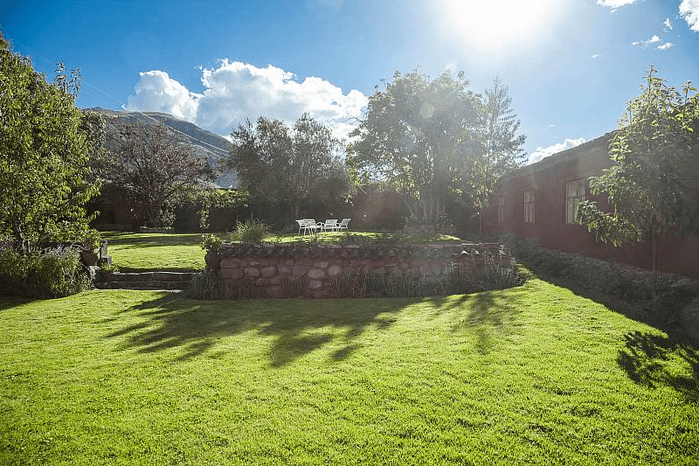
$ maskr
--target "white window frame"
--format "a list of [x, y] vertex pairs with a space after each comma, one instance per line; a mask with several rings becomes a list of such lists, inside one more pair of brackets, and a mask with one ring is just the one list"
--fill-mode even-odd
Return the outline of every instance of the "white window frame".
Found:
[[575, 219], [578, 205], [585, 200], [586, 190], [586, 179], [579, 179], [566, 183], [566, 224], [576, 224]]
[[535, 223], [535, 202], [536, 196], [534, 190], [527, 190], [523, 192], [524, 206], [524, 223]]

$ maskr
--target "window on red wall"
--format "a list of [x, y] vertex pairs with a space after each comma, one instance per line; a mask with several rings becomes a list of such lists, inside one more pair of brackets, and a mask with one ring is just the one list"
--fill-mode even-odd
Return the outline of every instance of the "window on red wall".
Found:
[[524, 191], [524, 223], [535, 223], [535, 195], [534, 190]]
[[585, 179], [578, 180], [566, 183], [566, 223], [571, 224], [576, 223], [575, 219], [577, 207], [585, 198]]
[[497, 222], [500, 224], [504, 223], [505, 213], [505, 196], [500, 194], [497, 198]]

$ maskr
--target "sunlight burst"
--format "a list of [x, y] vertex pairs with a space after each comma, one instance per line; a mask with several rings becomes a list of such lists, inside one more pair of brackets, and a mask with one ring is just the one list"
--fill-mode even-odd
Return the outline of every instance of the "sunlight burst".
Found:
[[516, 49], [536, 41], [548, 30], [550, 22], [562, 3], [552, 0], [537, 0], [533, 1], [511, 0], [442, 0], [441, 4], [443, 16], [447, 27], [461, 39], [470, 49], [486, 52], [495, 52], [510, 48]]

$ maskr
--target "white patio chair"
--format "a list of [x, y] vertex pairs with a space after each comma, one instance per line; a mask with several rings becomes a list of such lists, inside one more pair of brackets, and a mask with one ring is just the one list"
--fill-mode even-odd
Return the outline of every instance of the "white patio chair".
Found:
[[347, 230], [348, 230], [348, 223], [349, 223], [351, 219], [349, 218], [343, 218], [340, 223], [337, 224], [336, 228], [338, 231]]
[[324, 231], [335, 231], [337, 228], [338, 223], [337, 219], [326, 219], [325, 223], [322, 226], [321, 230]]
[[305, 219], [297, 219], [296, 221], [298, 225], [298, 235], [304, 234], [306, 234], [307, 228], [307, 224]]
[[323, 225], [324, 224], [320, 222], [316, 222], [315, 219], [301, 219], [304, 223], [304, 235], [306, 233], [305, 232], [309, 232], [314, 233], [320, 230], [322, 230]]

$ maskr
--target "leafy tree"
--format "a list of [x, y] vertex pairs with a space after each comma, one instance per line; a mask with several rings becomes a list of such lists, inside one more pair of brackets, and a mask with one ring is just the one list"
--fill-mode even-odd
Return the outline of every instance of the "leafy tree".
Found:
[[479, 212], [479, 235], [482, 234], [483, 213], [499, 179], [521, 166], [524, 161], [525, 155], [522, 146], [526, 139], [525, 135], [518, 134], [520, 124], [511, 108], [511, 99], [508, 95], [508, 88], [502, 85], [500, 79], [496, 77], [491, 88], [486, 90], [481, 102], [479, 123], [476, 128], [471, 146], [471, 157], [462, 159], [467, 163], [462, 169], [462, 186], [465, 192], [469, 193], [473, 203]]
[[479, 101], [476, 95], [467, 90], [468, 82], [460, 72], [456, 79], [448, 71], [431, 81], [416, 71], [404, 75], [396, 71], [393, 81], [383, 90], [376, 89], [370, 98], [366, 115], [352, 135], [360, 138], [351, 146], [353, 167], [358, 170], [363, 180], [386, 181], [400, 190], [406, 190], [419, 200], [425, 219], [436, 221], [444, 210], [446, 198], [454, 187], [454, 182], [468, 152], [478, 120]]
[[30, 60], [11, 51], [9, 44], [0, 33], [0, 234], [13, 238], [15, 247], [25, 255], [48, 244], [91, 241], [97, 233], [89, 227], [90, 219], [84, 206], [93, 197], [99, 193], [99, 182], [90, 178], [89, 159], [102, 151], [104, 126], [100, 116], [88, 111], [82, 112], [73, 105], [79, 88], [80, 76], [78, 69], [66, 75], [63, 64], [59, 64], [57, 77], [53, 84], [47, 83], [43, 75], [33, 70]]
[[214, 173], [207, 161], [196, 156], [191, 144], [185, 142], [161, 122], [151, 125], [118, 117], [109, 119], [106, 156], [100, 160], [95, 161], [99, 174], [113, 187], [127, 192], [136, 204], [142, 207], [146, 215], [147, 224], [154, 227], [169, 226], [171, 214], [167, 209], [189, 191], [195, 189], [204, 181], [214, 180]]
[[283, 121], [259, 117], [255, 126], [248, 120], [244, 125], [240, 125], [232, 134], [234, 142], [229, 156], [225, 161], [226, 168], [236, 170], [242, 188], [248, 191], [252, 199], [258, 202], [285, 206], [289, 222], [298, 217], [301, 206], [305, 203], [319, 202], [330, 206], [348, 193], [350, 188], [349, 175], [338, 153], [342, 145], [332, 136], [330, 129], [304, 113], [290, 129]]
[[653, 298], [657, 299], [657, 240], [675, 229], [682, 235], [699, 233], [699, 97], [695, 89], [686, 84], [681, 91], [666, 85], [663, 79], [656, 76], [656, 70], [651, 67], [641, 94], [629, 102], [627, 110], [610, 142], [609, 156], [614, 164], [599, 176], [590, 178], [590, 188], [593, 195], [606, 194], [610, 209], [603, 209], [594, 201], [587, 200], [578, 207], [577, 219], [596, 234], [597, 239], [618, 246], [625, 242], [634, 243], [649, 240], [652, 246]]

